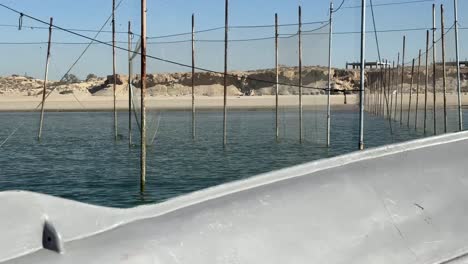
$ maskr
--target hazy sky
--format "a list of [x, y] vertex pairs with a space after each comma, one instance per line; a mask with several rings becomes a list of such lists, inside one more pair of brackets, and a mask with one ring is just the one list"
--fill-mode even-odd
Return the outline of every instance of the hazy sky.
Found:
[[[0, 21], [2, 33], [0, 52], [2, 59], [0, 66], [0, 75], [16, 73], [42, 78], [46, 53], [46, 44], [36, 45], [17, 44], [21, 42], [47, 42], [47, 29], [30, 29], [25, 26], [45, 26], [25, 18], [23, 20], [24, 28], [20, 31], [15, 27], [7, 25], [18, 25], [18, 15], [0, 7]], [[148, 37], [189, 32], [191, 28], [191, 13], [196, 15], [196, 29], [200, 30], [224, 26], [224, 0], [148, 0]], [[53, 15], [55, 24], [66, 28], [83, 29], [99, 29], [111, 13], [112, 0], [3, 0], [2, 3], [46, 21]], [[302, 5], [304, 23], [328, 20], [329, 0], [230, 0], [230, 26], [253, 25], [274, 25], [274, 14], [278, 13], [281, 24], [297, 23], [297, 6]], [[432, 23], [432, 3], [437, 4], [437, 19], [440, 18], [440, 4], [444, 4], [446, 11], [445, 19], [447, 28], [453, 26], [453, 0], [438, 0], [431, 2], [424, 2], [406, 5], [375, 6], [376, 25], [378, 30], [424, 28], [430, 28]], [[268, 40], [230, 43], [230, 68], [240, 70], [261, 67], [272, 67], [274, 62], [273, 38]], [[419, 48], [425, 48], [425, 30], [402, 32], [379, 33], [382, 58], [396, 60], [397, 52], [401, 50], [403, 35], [407, 35], [407, 57], [416, 57]], [[112, 48], [94, 44], [72, 72], [82, 78], [90, 72], [103, 76], [112, 72]], [[359, 34], [335, 34], [333, 41], [333, 66], [344, 67], [345, 61], [357, 61], [359, 57]], [[318, 64], [325, 65], [328, 51], [327, 27], [304, 37], [304, 64]], [[67, 45], [55, 43], [52, 48], [52, 56], [50, 78], [59, 79], [86, 45]], [[334, 14], [334, 31], [338, 33], [360, 31], [360, 8], [347, 8], [358, 5], [360, 0], [346, 0], [341, 11]], [[197, 65], [214, 70], [221, 70], [223, 59], [223, 42], [197, 42]], [[190, 64], [191, 45], [189, 41], [180, 43], [151, 44], [148, 48], [149, 54], [184, 63]], [[127, 21], [132, 21], [135, 33], [139, 33], [140, 0], [124, 0], [116, 13], [117, 31], [127, 31]], [[290, 38], [280, 41], [280, 63], [294, 65], [297, 60], [297, 38]], [[230, 39], [273, 37], [274, 32], [272, 27], [248, 29], [234, 29], [230, 31]], [[154, 61], [150, 59], [150, 72], [189, 71], [190, 69]], [[53, 34], [53, 42], [73, 42], [84, 43], [88, 40], [55, 30]], [[459, 20], [461, 27], [468, 27], [468, 0], [459, 0]], [[377, 55], [374, 34], [368, 34], [367, 60], [377, 60]], [[468, 29], [460, 30], [461, 59], [468, 57]], [[118, 71], [124, 74], [128, 72], [127, 52], [118, 51]], [[196, 39], [223, 39], [223, 30], [197, 34]], [[449, 60], [454, 57], [454, 49], [453, 34], [447, 34], [447, 56]], [[189, 34], [172, 38], [150, 39], [150, 42], [167, 42], [191, 39]], [[126, 48], [127, 34], [117, 34], [118, 46]], [[374, 0], [375, 5], [406, 1], [408, 0]], [[291, 33], [297, 30], [297, 26], [281, 27], [281, 33]], [[322, 24], [305, 24], [304, 30], [310, 30], [322, 26]], [[98, 39], [111, 41], [111, 33], [102, 33]], [[368, 8], [367, 30], [374, 29]], [[95, 33], [89, 32], [81, 32], [86, 35], [93, 37]], [[340, 4], [342, 0], [335, 0], [335, 8]], [[111, 26], [108, 22], [104, 30], [111, 30]], [[438, 19], [437, 28], [441, 26]]]

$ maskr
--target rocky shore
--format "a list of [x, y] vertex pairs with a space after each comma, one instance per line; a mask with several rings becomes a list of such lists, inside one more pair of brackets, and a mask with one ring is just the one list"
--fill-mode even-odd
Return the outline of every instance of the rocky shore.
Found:
[[[227, 91], [229, 96], [239, 96], [243, 95], [256, 96], [266, 96], [275, 94], [275, 69], [264, 69], [263, 70], [230, 72], [227, 81], [228, 87]], [[147, 96], [174, 97], [191, 95], [192, 89], [192, 73], [160, 73], [147, 75]], [[53, 95], [64, 95], [71, 94], [77, 96], [113, 96], [113, 84], [114, 80], [112, 76], [90, 78], [86, 81], [63, 82], [53, 81], [48, 81], [48, 91], [54, 90]], [[6, 77], [0, 77], [0, 96], [32, 96], [37, 97], [42, 94], [44, 80], [15, 75]], [[222, 96], [224, 92], [224, 78], [223, 74], [207, 72], [196, 72], [194, 80], [196, 96], [206, 96], [211, 97]], [[328, 81], [328, 69], [324, 67], [304, 67], [302, 73], [304, 95], [325, 95]], [[359, 70], [332, 69], [332, 84], [333, 94], [343, 94], [343, 91], [350, 91], [346, 94], [352, 94], [359, 89]], [[300, 92], [298, 88], [299, 76], [298, 68], [290, 67], [281, 67], [279, 73], [279, 95], [296, 95]], [[128, 94], [128, 76], [118, 74], [116, 78], [117, 86], [117, 96], [123, 96]], [[452, 93], [456, 87], [456, 72], [454, 67], [447, 67], [447, 90]], [[403, 91], [408, 92], [410, 87], [411, 77], [411, 67], [405, 67]], [[367, 72], [366, 77], [366, 85], [371, 86], [376, 76], [381, 75], [380, 71], [375, 69]], [[462, 89], [464, 93], [468, 92], [468, 69], [462, 67]], [[437, 80], [437, 91], [442, 91], [442, 72], [439, 66], [436, 74]], [[133, 85], [139, 89], [140, 83], [140, 76], [136, 75], [131, 80]], [[419, 77], [420, 89], [424, 87], [425, 76], [423, 71]], [[401, 74], [395, 76], [395, 81], [400, 82]], [[413, 90], [415, 90], [417, 80], [415, 75]]]
[[[264, 70], [230, 72], [227, 79], [228, 87], [228, 95], [232, 96], [243, 95], [274, 95], [275, 69], [266, 69]], [[182, 96], [191, 94], [192, 73], [159, 73], [157, 74], [148, 74], [147, 80], [148, 96]], [[109, 96], [113, 94], [113, 75], [105, 78], [96, 77], [89, 80], [70, 83], [62, 83], [55, 81], [48, 81], [48, 91], [54, 89], [54, 93], [63, 95], [70, 94], [100, 96]], [[0, 95], [19, 96], [37, 96], [42, 94], [43, 80], [14, 75], [6, 77], [0, 77]], [[199, 96], [222, 96], [224, 91], [224, 74], [205, 72], [196, 72], [194, 80], [196, 88], [195, 93]], [[325, 93], [322, 89], [327, 87], [328, 77], [328, 69], [321, 67], [304, 67], [302, 72], [303, 78], [304, 94], [308, 95]], [[281, 95], [298, 95], [298, 86], [299, 76], [297, 68], [281, 67], [279, 77], [280, 86], [279, 90]], [[354, 70], [347, 70], [333, 69], [333, 88], [353, 91], [359, 84], [359, 73]], [[117, 79], [117, 94], [122, 95], [127, 93], [128, 76], [118, 74]], [[133, 86], [140, 87], [140, 79], [138, 75], [132, 79]]]

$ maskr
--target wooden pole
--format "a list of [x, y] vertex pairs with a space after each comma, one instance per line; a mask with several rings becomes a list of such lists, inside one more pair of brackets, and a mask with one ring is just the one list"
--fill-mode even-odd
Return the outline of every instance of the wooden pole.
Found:
[[433, 79], [432, 77], [433, 95], [433, 134], [436, 135], [437, 133], [437, 122], [436, 117], [437, 119], [436, 112], [436, 107], [437, 109], [436, 102], [436, 17], [435, 4], [433, 4], [433, 21], [432, 36], [433, 44], [432, 51], [433, 55], [432, 62]]
[[429, 73], [429, 30], [427, 30], [426, 33], [426, 56], [425, 75], [425, 92], [424, 111], [424, 130], [423, 128], [424, 134], [426, 134], [427, 128], [427, 111], [428, 93]]
[[43, 90], [41, 108], [40, 122], [38, 136], [38, 140], [41, 140], [42, 132], [44, 117], [45, 104], [47, 89], [48, 72], [49, 68], [50, 58], [51, 48], [52, 28], [53, 23], [53, 19], [51, 16], [50, 21], [49, 28], [48, 45], [46, 59], [45, 74], [43, 86]]
[[447, 104], [446, 77], [446, 70], [445, 49], [445, 39], [444, 18], [444, 6], [442, 5], [440, 6], [441, 10], [441, 31], [442, 51], [442, 55], [443, 85], [443, 90], [444, 118], [444, 133], [447, 133]]
[[331, 123], [331, 85], [332, 77], [331, 73], [332, 55], [333, 25], [333, 3], [331, 0], [330, 4], [330, 8], [329, 27], [329, 44], [328, 65], [328, 81], [327, 102], [327, 147], [331, 146], [330, 145]]
[[114, 134], [115, 140], [118, 140], [118, 128], [117, 119], [116, 98], [116, 50], [115, 43], [116, 45], [115, 38], [115, 0], [113, 0], [112, 11], [112, 40], [113, 60], [113, 102], [114, 122]]
[[410, 85], [409, 96], [408, 111], [407, 126], [409, 129], [410, 123], [410, 117], [411, 109], [412, 97], [412, 93], [414, 78], [414, 77], [415, 59], [412, 60], [411, 77]]
[[417, 87], [416, 102], [415, 119], [415, 131], [417, 128], [418, 117], [419, 97], [420, 84], [420, 80], [421, 56], [421, 48], [419, 51], [418, 61], [418, 65], [417, 72], [418, 70], [417, 77]]
[[362, 150], [364, 149], [364, 116], [365, 84], [365, 48], [366, 40], [365, 38], [366, 34], [365, 30], [366, 18], [366, 0], [361, 0], [361, 36], [360, 59], [361, 66], [360, 77], [360, 109], [359, 140], [359, 149]]
[[225, 36], [224, 63], [224, 87], [223, 108], [223, 145], [226, 146], [227, 142], [227, 87], [228, 59], [228, 34], [229, 16], [228, 18], [229, 12], [229, 0], [225, 0]]
[[303, 91], [302, 86], [302, 15], [301, 6], [299, 6], [298, 10], [299, 24], [298, 35], [299, 53], [298, 51], [299, 57], [299, 87], [299, 140], [301, 144], [303, 140], [303, 108], [302, 95]]
[[459, 49], [459, 45], [458, 24], [458, 0], [454, 0], [454, 15], [455, 37], [455, 47], [456, 57], [457, 79], [457, 87], [458, 103], [459, 131], [463, 131], [463, 123], [462, 102], [461, 85], [460, 68]]
[[146, 37], [146, 0], [141, 0], [141, 153], [140, 157], [141, 164], [140, 185], [140, 189], [142, 193], [145, 189], [146, 177], [146, 108], [145, 104], [146, 84]]
[[192, 65], [192, 76], [191, 80], [192, 92], [192, 139], [195, 140], [196, 134], [196, 122], [195, 117], [196, 119], [195, 113], [196, 115], [195, 100], [195, 17], [193, 13], [192, 15]]
[[275, 133], [276, 141], [280, 140], [279, 139], [279, 41], [278, 20], [278, 15], [276, 12], [275, 17]]
[[401, 75], [400, 94], [400, 125], [402, 125], [403, 117], [403, 89], [404, 85], [405, 67], [405, 58], [406, 40], [406, 36], [403, 36], [403, 47], [402, 60]]
[[132, 87], [131, 89], [132, 81], [132, 74], [133, 76], [132, 69], [132, 64], [131, 60], [132, 54], [132, 42], [131, 35], [132, 37], [131, 26], [131, 21], [129, 21], [128, 24], [128, 68], [129, 72], [128, 81], [128, 124], [129, 142], [129, 146], [133, 145], [132, 144], [132, 92]]

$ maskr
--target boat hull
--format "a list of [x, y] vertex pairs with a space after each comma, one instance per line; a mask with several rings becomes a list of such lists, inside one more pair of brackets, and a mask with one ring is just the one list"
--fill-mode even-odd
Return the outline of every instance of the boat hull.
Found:
[[[0, 229], [5, 235], [0, 240], [0, 260], [10, 263], [186, 263], [194, 264], [219, 263], [282, 263], [444, 263], [457, 259], [461, 261], [468, 250], [468, 163], [465, 158], [468, 147], [468, 133], [463, 132], [378, 148], [313, 162], [265, 174], [186, 195], [160, 204], [124, 209], [103, 208], [43, 195], [25, 192], [0, 192], [0, 211], [9, 213], [9, 217], [0, 219]], [[41, 248], [44, 222], [50, 223], [60, 235], [63, 245], [63, 253]]]

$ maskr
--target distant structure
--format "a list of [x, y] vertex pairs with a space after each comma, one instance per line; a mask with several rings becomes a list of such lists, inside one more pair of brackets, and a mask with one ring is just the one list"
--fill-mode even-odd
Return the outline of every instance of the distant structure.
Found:
[[[387, 66], [391, 65], [389, 63], [381, 62], [366, 62], [365, 65], [366, 68], [370, 68], [370, 69], [374, 68], [378, 68], [379, 66], [383, 66], [387, 65]], [[362, 63], [358, 62], [354, 62], [350, 63], [346, 62], [346, 69], [348, 69], [351, 65], [352, 69], [360, 69], [361, 66], [359, 65]]]
[[[461, 67], [468, 67], [468, 61], [461, 61], [459, 62], [460, 66]], [[446, 66], [454, 66], [454, 67], [456, 66], [456, 62], [446, 62]], [[442, 65], [442, 63], [437, 63], [437, 65]]]

